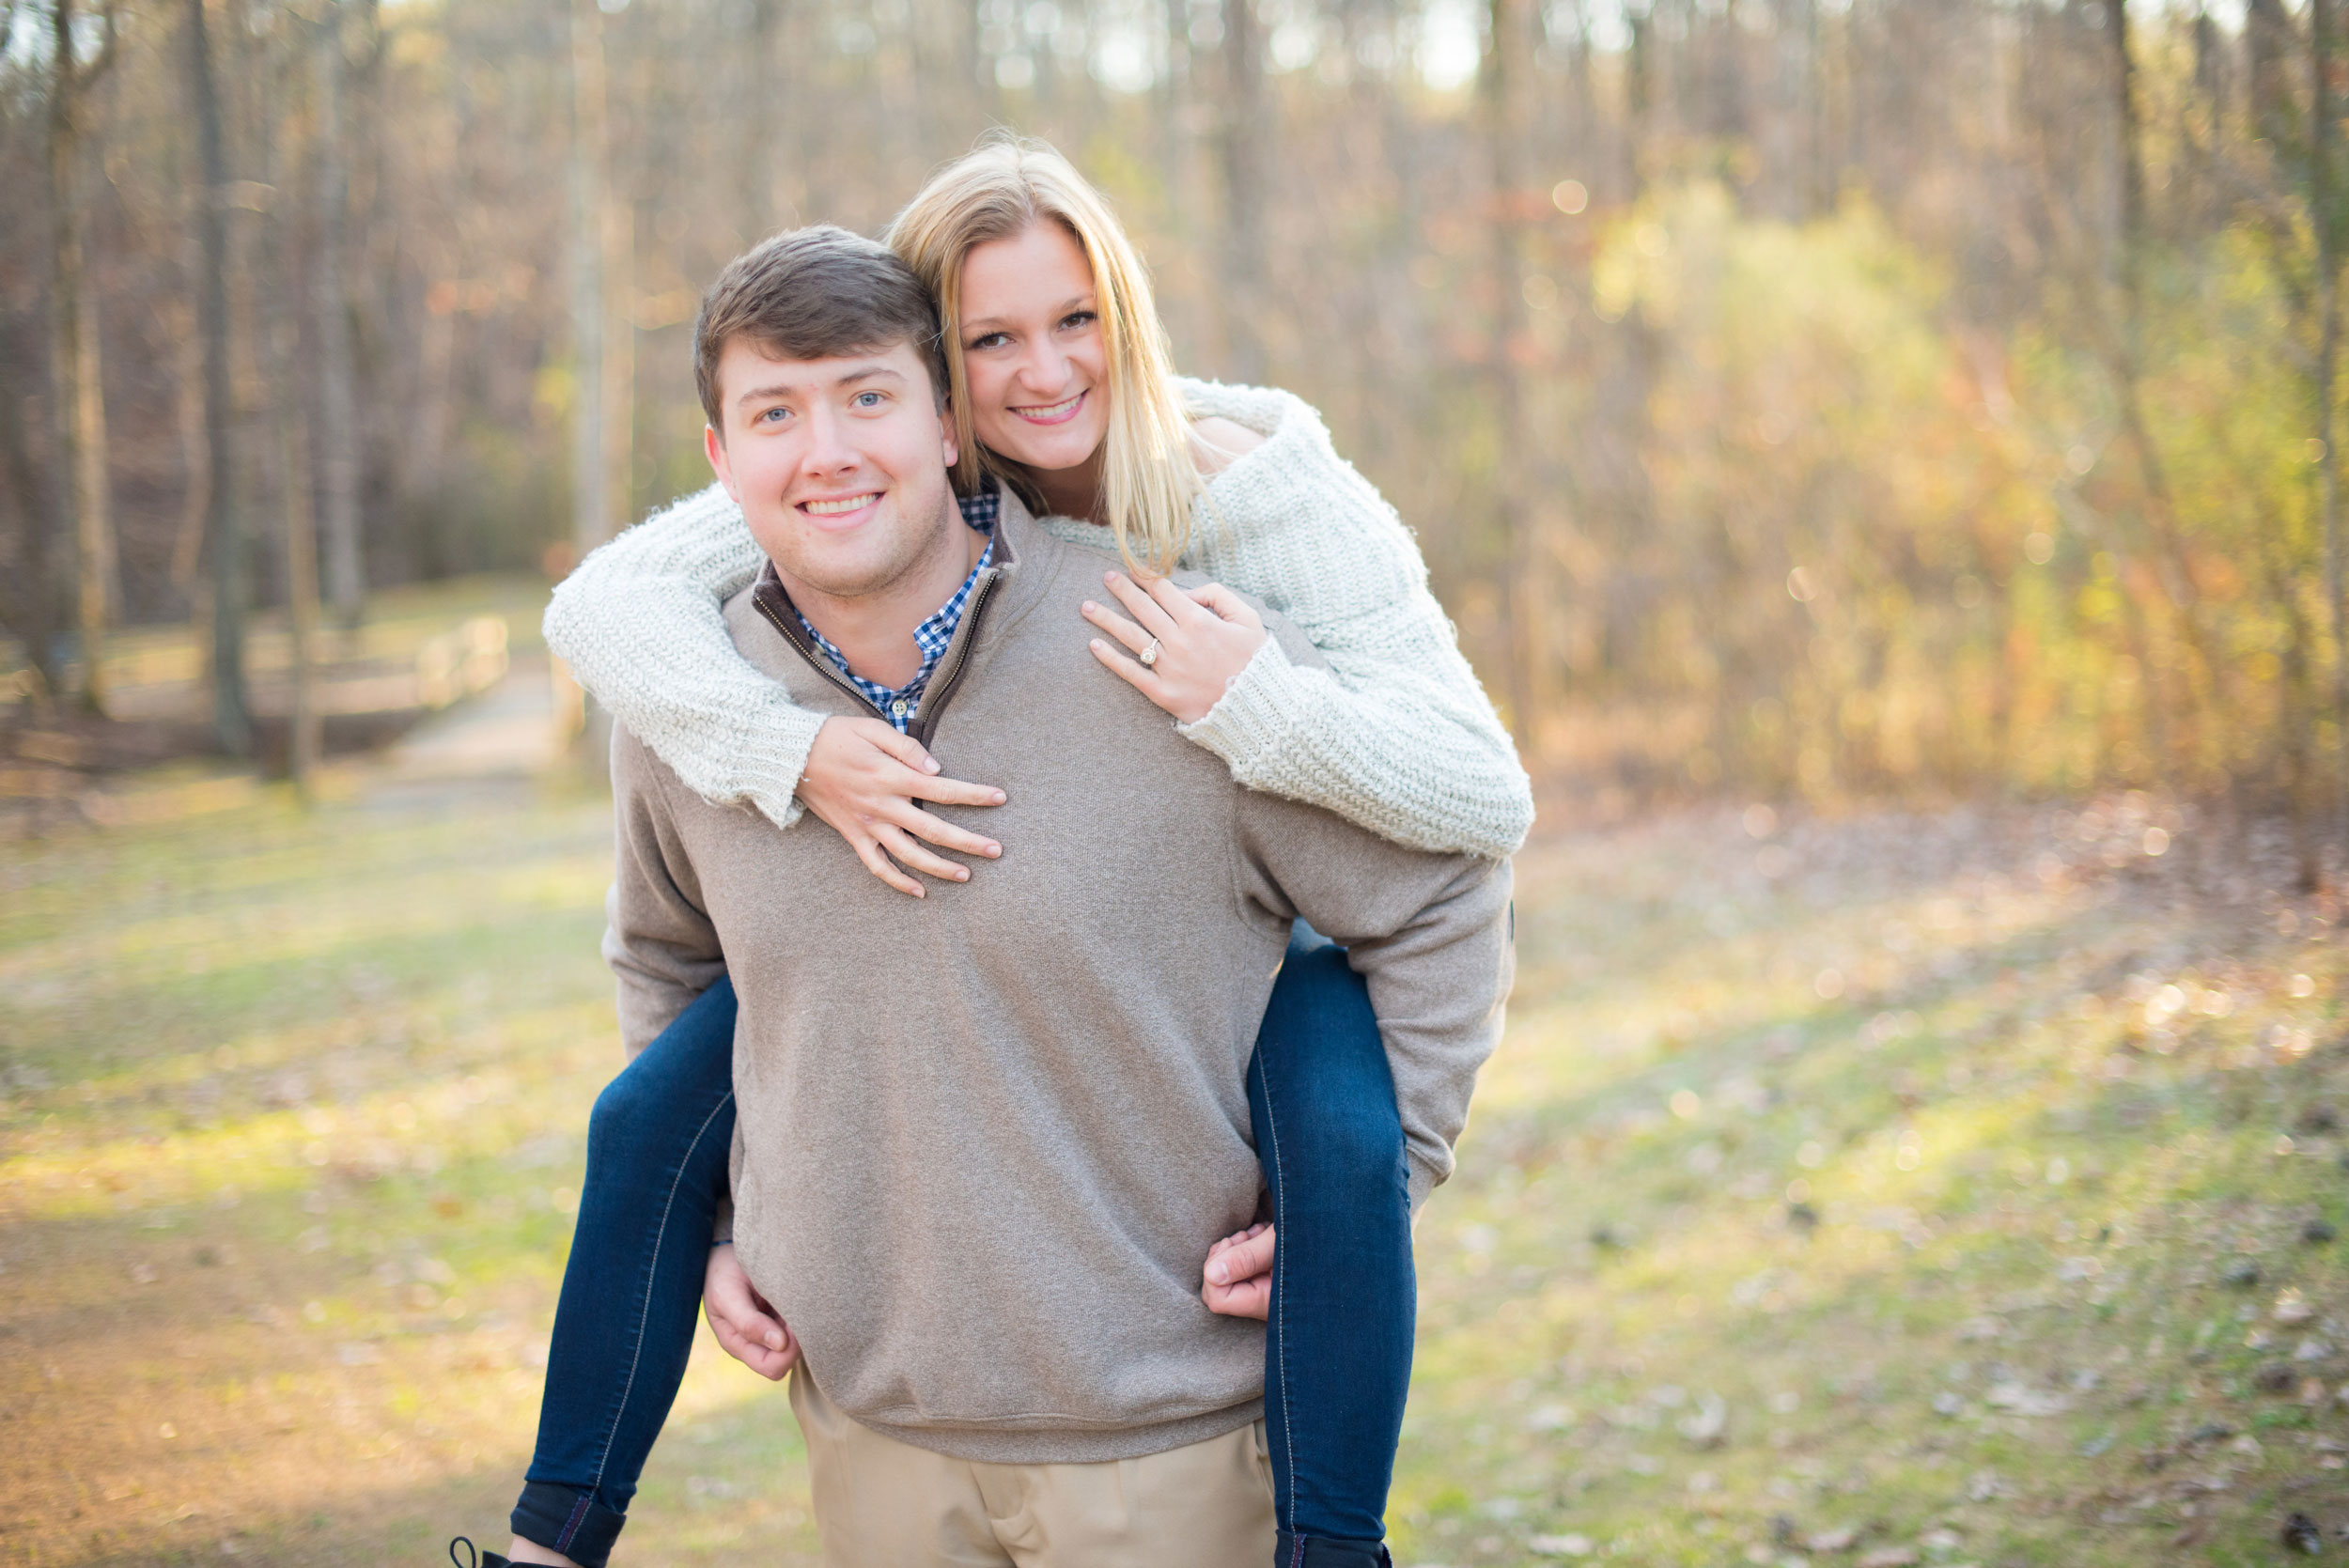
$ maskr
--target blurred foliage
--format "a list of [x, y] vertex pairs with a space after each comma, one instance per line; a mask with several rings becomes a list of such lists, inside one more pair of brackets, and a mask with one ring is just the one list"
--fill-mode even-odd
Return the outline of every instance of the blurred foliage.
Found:
[[[272, 310], [318, 287], [327, 153], [348, 167], [348, 306], [357, 339], [368, 573], [378, 583], [557, 560], [585, 417], [579, 312], [605, 322], [603, 460], [614, 516], [636, 516], [703, 482], [688, 330], [699, 288], [734, 251], [778, 225], [825, 220], [876, 232], [927, 172], [995, 124], [1055, 139], [1109, 192], [1148, 258], [1184, 368], [1297, 390], [1415, 528], [1469, 651], [1535, 758], [1627, 799], [1732, 788], [1818, 800], [2165, 784], [2317, 818], [2349, 767], [2334, 695], [2342, 658], [2324, 587], [2325, 309], [2344, 206], [2313, 160], [2315, 53], [2310, 11], [2257, 4], [2233, 20], [2093, 0], [1773, 0], [1752, 5], [1426, 0], [805, 0], [338, 4], [211, 0], [227, 101], [240, 516], [266, 547], [286, 511], [271, 422], [313, 387], [312, 313]], [[198, 575], [182, 4], [120, 5], [121, 60], [84, 106], [83, 134], [102, 171], [82, 209], [101, 332], [125, 613], [134, 621], [185, 616]], [[0, 411], [0, 620], [71, 582], [44, 386], [48, 225], [0, 232], [0, 359], [35, 395]], [[39, 208], [49, 50], [38, 4], [8, 7], [0, 71], [0, 176]], [[317, 52], [326, 18], [341, 18], [350, 135], [321, 128]], [[272, 545], [251, 551], [261, 603], [284, 588]], [[581, 256], [601, 256], [597, 299], [583, 293]]]

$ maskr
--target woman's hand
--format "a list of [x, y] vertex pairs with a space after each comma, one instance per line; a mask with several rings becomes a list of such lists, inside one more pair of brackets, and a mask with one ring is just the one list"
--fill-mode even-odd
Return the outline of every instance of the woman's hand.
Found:
[[945, 848], [989, 859], [1001, 857], [1001, 845], [941, 820], [916, 804], [917, 800], [978, 807], [1003, 803], [1003, 790], [940, 777], [940, 766], [919, 743], [879, 719], [833, 716], [820, 725], [795, 792], [806, 808], [839, 832], [873, 875], [901, 893], [923, 898], [926, 889], [895, 862], [945, 880], [967, 881], [970, 869], [930, 852], [916, 842], [917, 837]]
[[799, 1361], [799, 1347], [787, 1326], [752, 1284], [730, 1242], [713, 1246], [707, 1263], [704, 1297], [707, 1314], [721, 1346], [730, 1355], [770, 1381], [779, 1380]]
[[[1104, 574], [1107, 588], [1134, 617], [1131, 621], [1105, 606], [1088, 600], [1082, 607], [1083, 615], [1136, 657], [1120, 657], [1104, 639], [1094, 639], [1090, 646], [1100, 661], [1182, 723], [1202, 720], [1262, 646], [1268, 635], [1260, 616], [1245, 601], [1221, 584], [1209, 582], [1186, 591], [1164, 579], [1153, 579], [1144, 587], [1114, 569]], [[1139, 659], [1156, 642], [1155, 662], [1144, 664]]]
[[1213, 1244], [1204, 1267], [1202, 1299], [1210, 1311], [1220, 1314], [1265, 1320], [1268, 1314], [1276, 1236], [1272, 1227], [1261, 1222]]

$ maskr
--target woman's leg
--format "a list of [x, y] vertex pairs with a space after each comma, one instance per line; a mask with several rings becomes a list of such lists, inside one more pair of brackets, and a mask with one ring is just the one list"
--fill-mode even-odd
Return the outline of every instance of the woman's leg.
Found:
[[1268, 1005], [1248, 1079], [1257, 1146], [1272, 1202], [1276, 1246], [1268, 1334], [1267, 1420], [1281, 1533], [1281, 1568], [1385, 1563], [1383, 1516], [1408, 1389], [1415, 1322], [1415, 1290], [1403, 1136], [1389, 1066], [1363, 981], [1347, 967], [1344, 952], [1299, 924]]
[[536, 1453], [511, 1523], [515, 1534], [593, 1568], [603, 1568], [639, 1476], [674, 1400], [689, 1359], [717, 1203], [724, 1190], [735, 1114], [731, 1075], [736, 998], [723, 976], [605, 1087], [592, 1112], [584, 1186], [552, 1339]]

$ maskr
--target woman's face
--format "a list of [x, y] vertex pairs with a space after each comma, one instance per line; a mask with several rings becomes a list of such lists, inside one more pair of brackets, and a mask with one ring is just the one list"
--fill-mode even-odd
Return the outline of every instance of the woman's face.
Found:
[[1066, 470], [1085, 464], [1100, 448], [1107, 432], [1111, 392], [1105, 345], [1097, 316], [1093, 273], [1081, 245], [1059, 223], [1037, 222], [1016, 236], [981, 244], [971, 251], [961, 264], [959, 332], [975, 435], [992, 452], [1037, 471]]

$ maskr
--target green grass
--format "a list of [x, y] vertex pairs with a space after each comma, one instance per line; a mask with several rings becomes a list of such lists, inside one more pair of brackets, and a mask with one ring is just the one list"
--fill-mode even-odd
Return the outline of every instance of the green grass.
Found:
[[[2341, 943], [2326, 906], [2286, 898], [2254, 851], [2144, 802], [2106, 801], [2089, 821], [2052, 811], [1776, 825], [1716, 813], [1541, 840], [1519, 862], [1520, 984], [1453, 1182], [1420, 1225], [1423, 1331], [1392, 1521], [1403, 1564], [1720, 1564], [2274, 1562], [2287, 1514], [2349, 1527], [2343, 1247], [2301, 1239], [2315, 1219], [2349, 1230]], [[433, 1562], [457, 1530], [496, 1545], [528, 1444], [590, 1101], [619, 1058], [597, 943], [610, 845], [602, 800], [554, 786], [408, 800], [359, 791], [307, 815], [268, 789], [120, 827], [0, 846], [0, 1562]], [[804, 1470], [782, 1394], [717, 1356], [706, 1338], [630, 1528], [630, 1562], [814, 1561]]]

